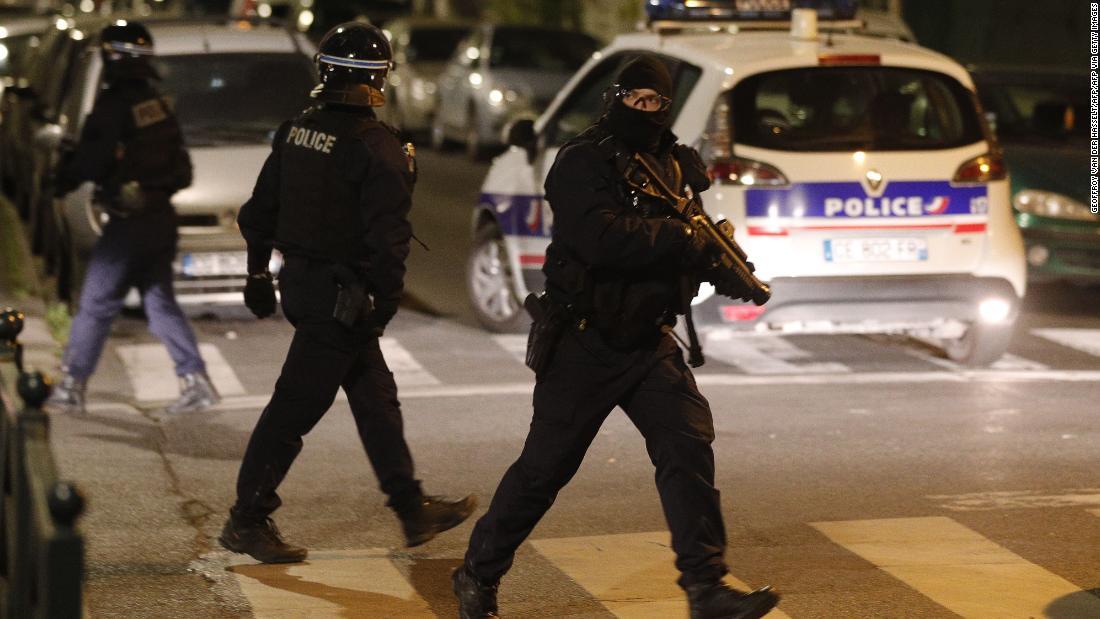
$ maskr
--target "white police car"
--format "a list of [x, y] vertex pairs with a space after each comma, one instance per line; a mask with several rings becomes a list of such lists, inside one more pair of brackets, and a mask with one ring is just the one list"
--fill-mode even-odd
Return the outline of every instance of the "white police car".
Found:
[[[541, 268], [551, 229], [551, 211], [542, 198], [543, 180], [561, 145], [593, 122], [602, 113], [603, 93], [623, 63], [639, 50], [657, 54], [667, 62], [675, 81], [673, 130], [682, 142], [699, 147], [715, 183], [702, 197], [708, 212], [734, 222], [737, 238], [773, 290], [773, 299], [763, 308], [731, 301], [704, 289], [694, 303], [698, 322], [766, 332], [908, 333], [939, 340], [950, 358], [966, 365], [985, 365], [1001, 357], [1008, 344], [1026, 283], [1022, 240], [1011, 213], [1005, 169], [965, 68], [947, 57], [917, 46], [858, 34], [858, 23], [818, 20], [817, 16], [846, 19], [854, 14], [854, 1], [835, 2], [819, 11], [790, 11], [786, 0], [760, 0], [770, 10], [751, 17], [773, 20], [778, 9], [788, 19], [780, 29], [774, 21], [652, 22], [649, 31], [621, 35], [582, 67], [537, 121], [519, 121], [509, 128], [509, 150], [494, 160], [474, 214], [475, 246], [469, 261], [468, 288], [478, 317], [491, 330], [512, 330], [525, 322], [520, 299], [543, 286]], [[749, 0], [682, 3], [650, 0], [652, 17], [694, 18], [689, 4], [708, 15], [743, 19], [729, 7], [753, 5]]]

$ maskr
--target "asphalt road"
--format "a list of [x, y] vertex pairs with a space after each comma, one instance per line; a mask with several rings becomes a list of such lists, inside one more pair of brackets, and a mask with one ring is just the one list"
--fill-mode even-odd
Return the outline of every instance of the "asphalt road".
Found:
[[[1100, 617], [1100, 482], [1096, 475], [1100, 386], [1100, 292], [1066, 286], [1033, 287], [1009, 356], [995, 368], [973, 372], [955, 367], [922, 343], [898, 337], [822, 336], [711, 338], [711, 360], [696, 376], [714, 411], [718, 480], [728, 530], [731, 577], [750, 586], [772, 584], [785, 596], [776, 617]], [[301, 566], [260, 566], [219, 549], [214, 540], [232, 500], [236, 465], [278, 373], [292, 331], [283, 320], [250, 321], [236, 311], [194, 322], [212, 373], [227, 400], [215, 410], [157, 423], [149, 414], [174, 394], [167, 356], [137, 318], [119, 320], [91, 389], [91, 407], [87, 417], [54, 417], [55, 449], [63, 471], [88, 493], [89, 606], [93, 617], [393, 617], [456, 616], [447, 578], [462, 557], [470, 522], [419, 549], [406, 550], [355, 435], [354, 426], [342, 397], [310, 435], [283, 488], [278, 523], [287, 537], [312, 549], [311, 561]], [[470, 212], [485, 165], [425, 152], [413, 216], [416, 233], [432, 250], [412, 249], [408, 287], [418, 309], [401, 312], [385, 338], [388, 359], [401, 387], [408, 440], [429, 493], [476, 494], [484, 506], [506, 468], [520, 451], [530, 418], [531, 376], [520, 360], [522, 336], [493, 337], [475, 326], [466, 303], [463, 278]], [[685, 617], [645, 443], [619, 411], [603, 427], [580, 471], [524, 547], [500, 590], [505, 617]]]

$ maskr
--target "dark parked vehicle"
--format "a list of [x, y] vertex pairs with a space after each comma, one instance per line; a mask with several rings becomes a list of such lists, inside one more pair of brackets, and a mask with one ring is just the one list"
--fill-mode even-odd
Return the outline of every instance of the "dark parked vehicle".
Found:
[[1087, 74], [1030, 67], [1025, 68], [978, 68], [973, 74], [980, 98], [1003, 147], [1010, 174], [1013, 209], [1025, 241], [1030, 280], [1058, 279], [1100, 285], [1100, 215], [1090, 210], [1088, 203], [1088, 139]]
[[395, 68], [390, 72], [386, 104], [381, 110], [384, 119], [410, 133], [426, 133], [431, 128], [438, 104], [438, 80], [460, 41], [469, 35], [473, 25], [465, 22], [407, 18], [394, 20], [386, 24], [385, 31], [389, 37], [394, 51]]

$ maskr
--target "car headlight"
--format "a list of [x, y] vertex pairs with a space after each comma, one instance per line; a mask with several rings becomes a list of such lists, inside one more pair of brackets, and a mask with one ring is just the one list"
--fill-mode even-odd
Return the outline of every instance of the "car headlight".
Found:
[[1094, 213], [1083, 203], [1058, 193], [1030, 189], [1018, 192], [1014, 197], [1013, 202], [1016, 209], [1021, 212], [1033, 215], [1052, 218], [1088, 221], [1100, 221], [1100, 215]]
[[495, 107], [501, 107], [506, 106], [511, 107], [515, 107], [519, 104], [526, 104], [529, 98], [515, 90], [504, 88], [495, 88], [488, 92], [488, 100], [491, 105]]

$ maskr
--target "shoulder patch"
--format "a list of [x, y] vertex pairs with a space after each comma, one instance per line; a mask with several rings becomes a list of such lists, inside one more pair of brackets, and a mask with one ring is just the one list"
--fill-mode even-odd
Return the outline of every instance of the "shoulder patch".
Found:
[[168, 119], [168, 113], [166, 105], [159, 99], [150, 99], [135, 104], [131, 109], [135, 125], [139, 129], [141, 129]]

